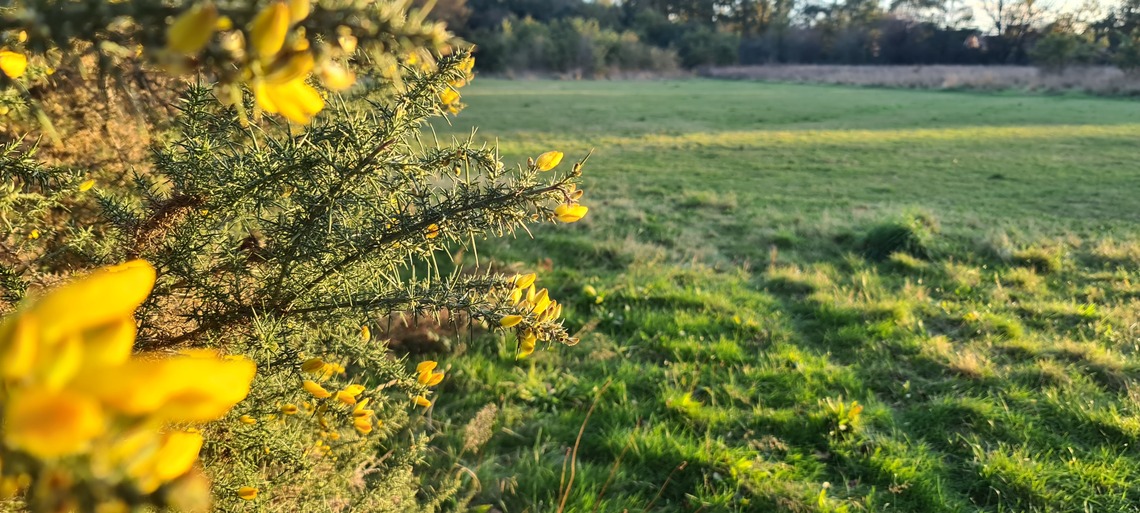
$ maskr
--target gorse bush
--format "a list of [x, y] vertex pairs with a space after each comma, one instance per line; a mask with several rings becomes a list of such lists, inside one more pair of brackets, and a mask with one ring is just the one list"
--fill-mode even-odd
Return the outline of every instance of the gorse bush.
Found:
[[451, 246], [474, 252], [478, 240], [511, 234], [531, 222], [578, 222], [587, 212], [577, 186], [583, 162], [560, 166], [563, 154], [552, 150], [514, 169], [504, 166], [494, 149], [466, 140], [445, 144], [420, 137], [426, 122], [462, 110], [459, 89], [472, 78], [470, 50], [402, 1], [274, 2], [22, 2], [0, 13], [7, 46], [0, 53], [10, 133], [21, 126], [66, 141], [43, 106], [56, 95], [67, 95], [69, 83], [52, 77], [88, 74], [125, 97], [157, 102], [167, 97], [147, 87], [163, 83], [179, 89], [170, 117], [150, 114], [155, 143], [130, 176], [113, 176], [80, 162], [46, 162], [32, 136], [7, 141], [0, 153], [3, 188], [0, 215], [9, 226], [0, 272], [8, 314], [0, 328], [0, 421], [0, 488], [7, 507], [37, 511], [122, 511], [146, 505], [191, 510], [244, 510], [251, 500], [270, 511], [431, 511], [459, 500], [460, 477], [424, 480], [415, 472], [429, 441], [423, 415], [448, 372], [436, 361], [394, 358], [382, 337], [381, 318], [444, 315], [471, 325], [513, 330], [520, 359], [547, 343], [576, 344], [561, 324], [561, 305], [536, 285], [536, 275], [499, 275], [486, 264], [462, 269], [445, 256]]

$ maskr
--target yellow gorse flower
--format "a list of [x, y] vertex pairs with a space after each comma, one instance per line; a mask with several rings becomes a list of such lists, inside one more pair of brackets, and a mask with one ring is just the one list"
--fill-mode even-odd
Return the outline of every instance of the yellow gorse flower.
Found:
[[308, 124], [316, 114], [323, 110], [324, 102], [319, 93], [302, 79], [298, 78], [288, 82], [280, 83], [273, 83], [265, 81], [255, 82], [253, 86], [254, 95], [259, 106], [268, 113], [281, 115], [290, 121], [300, 124]]
[[42, 458], [55, 458], [87, 451], [95, 439], [104, 434], [108, 420], [98, 402], [89, 398], [61, 392], [56, 392], [39, 389], [16, 395], [10, 398], [5, 406], [4, 441], [7, 446], [30, 453]]
[[562, 204], [555, 208], [554, 213], [556, 218], [560, 221], [566, 223], [573, 223], [578, 221], [584, 217], [588, 211], [588, 207], [576, 204]]
[[240, 487], [237, 491], [237, 496], [242, 499], [248, 501], [252, 500], [256, 498], [258, 494], [258, 489], [253, 487], [246, 486]]
[[172, 480], [190, 471], [197, 459], [204, 440], [200, 433], [191, 431], [174, 431], [165, 434], [158, 448], [146, 458], [136, 461], [129, 469], [129, 473], [138, 481], [140, 489], [147, 493], [151, 493], [164, 483]]
[[535, 282], [536, 278], [536, 273], [530, 273], [525, 275], [520, 276], [516, 279], [514, 284], [517, 289], [524, 289], [528, 287]]
[[432, 402], [425, 397], [421, 395], [414, 398], [414, 403], [419, 406], [426, 408], [431, 406]]
[[[311, 44], [299, 23], [311, 14], [313, 7], [311, 0], [273, 0], [255, 15], [242, 34], [230, 32], [233, 27], [232, 19], [220, 15], [214, 3], [209, 1], [195, 5], [176, 17], [167, 32], [167, 50], [175, 55], [192, 56], [203, 50], [217, 31], [226, 31], [220, 45], [228, 52], [239, 57], [240, 80], [252, 90], [258, 109], [269, 114], [278, 114], [293, 123], [308, 124], [325, 106], [325, 98], [306, 81], [315, 72], [325, 87], [334, 91], [343, 91], [355, 84], [356, 76], [351, 70], [324, 55], [318, 63]], [[218, 97], [224, 104], [236, 106], [244, 121], [245, 114], [240, 101], [240, 90], [237, 83], [224, 82], [214, 88]], [[22, 73], [27, 58], [10, 51], [11, 66], [2, 68], [11, 76]], [[338, 35], [337, 42], [350, 55], [355, 49], [355, 39], [348, 33]], [[187, 70], [188, 59], [173, 59], [170, 64], [173, 70]], [[0, 64], [4, 63], [4, 54], [0, 54]], [[17, 59], [24, 59], [19, 65]]]
[[283, 47], [291, 24], [291, 15], [290, 8], [283, 2], [279, 0], [271, 3], [258, 14], [252, 22], [249, 29], [250, 42], [255, 55], [262, 59], [268, 59], [275, 56]]
[[0, 399], [4, 419], [0, 444], [46, 462], [68, 456], [85, 455], [96, 475], [105, 475], [117, 468], [145, 494], [188, 473], [196, 461], [203, 441], [197, 430], [169, 430], [168, 425], [206, 422], [223, 417], [235, 404], [246, 397], [256, 369], [252, 362], [242, 357], [223, 357], [211, 351], [189, 351], [174, 355], [131, 355], [135, 337], [134, 310], [147, 298], [155, 281], [155, 269], [146, 262], [139, 260], [101, 269], [26, 303], [0, 323]]
[[28, 61], [27, 56], [24, 54], [4, 49], [6, 50], [0, 50], [0, 70], [9, 78], [14, 79], [23, 76], [26, 70]]
[[563, 306], [550, 297], [549, 290], [545, 288], [539, 289], [535, 288], [536, 276], [533, 272], [522, 276], [515, 276], [510, 282], [513, 286], [508, 297], [507, 305], [516, 313], [509, 313], [500, 318], [500, 327], [514, 329], [518, 343], [518, 357], [523, 358], [533, 353], [539, 340], [549, 340], [548, 329], [562, 316]]
[[416, 369], [418, 382], [426, 386], [434, 386], [439, 384], [444, 377], [444, 372], [433, 372], [437, 366], [437, 362], [429, 360], [419, 363]]
[[366, 398], [358, 402], [355, 406], [352, 413], [353, 417], [367, 417], [374, 414], [374, 411], [366, 408], [370, 401], [370, 399]]
[[80, 192], [84, 192], [88, 191], [93, 188], [96, 183], [95, 179], [90, 179], [81, 183], [78, 189]]
[[322, 84], [329, 89], [335, 91], [342, 91], [347, 89], [355, 83], [356, 77], [352, 71], [336, 63], [328, 62], [321, 67], [319, 72]]
[[503, 317], [500, 321], [500, 326], [504, 328], [509, 328], [514, 326], [523, 321], [523, 317], [519, 315], [508, 315]]
[[303, 383], [303, 388], [312, 395], [319, 399], [329, 398], [332, 394], [318, 383], [310, 380], [305, 380]]
[[525, 331], [519, 340], [519, 356], [520, 358], [528, 356], [534, 352], [536, 346], [537, 338], [533, 331], [529, 330]]
[[353, 397], [357, 397], [367, 388], [362, 385], [356, 384], [350, 384], [343, 389], [343, 392]]
[[548, 171], [557, 167], [563, 158], [564, 154], [559, 151], [550, 151], [539, 156], [535, 163], [536, 169], [539, 171]]
[[373, 429], [373, 423], [371, 419], [364, 417], [354, 419], [353, 424], [355, 429], [362, 434], [369, 434]]
[[316, 373], [325, 367], [325, 362], [319, 358], [314, 358], [307, 360], [303, 363], [301, 368], [303, 372], [312, 373]]
[[441, 104], [446, 110], [452, 114], [458, 114], [459, 110], [459, 105], [460, 95], [455, 89], [449, 88], [440, 93], [440, 100]]
[[194, 55], [201, 51], [207, 44], [213, 35], [218, 24], [219, 18], [217, 7], [211, 2], [195, 5], [177, 17], [167, 31], [167, 48], [171, 51], [186, 55]]
[[316, 376], [321, 380], [326, 379], [336, 374], [340, 374], [344, 373], [345, 369], [342, 365], [325, 361], [320, 358], [311, 358], [302, 363], [301, 370], [305, 373], [311, 374]]
[[335, 395], [337, 401], [343, 404], [350, 406], [357, 404], [357, 401], [354, 395], [345, 390], [340, 390]]
[[296, 23], [308, 17], [311, 10], [311, 0], [289, 0], [288, 9], [289, 7], [289, 17], [290, 23]]
[[[316, 68], [316, 63], [308, 41], [304, 36], [301, 29], [297, 29], [293, 42], [286, 46], [291, 27], [308, 16], [311, 10], [311, 2], [307, 0], [291, 0], [287, 3], [277, 0], [262, 10], [249, 26], [249, 38], [254, 59], [248, 69], [253, 77], [250, 83], [258, 106], [267, 113], [279, 114], [294, 123], [306, 124], [325, 107], [325, 103], [319, 92], [305, 81]], [[334, 90], [345, 90], [355, 82], [355, 75], [331, 62], [321, 64], [319, 71], [326, 86]]]

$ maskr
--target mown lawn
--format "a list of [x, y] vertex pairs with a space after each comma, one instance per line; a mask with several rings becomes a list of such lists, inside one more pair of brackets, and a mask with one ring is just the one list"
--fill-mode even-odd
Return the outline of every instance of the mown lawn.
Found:
[[[516, 362], [513, 341], [484, 336], [439, 359], [451, 369], [434, 410], [441, 471], [457, 456], [480, 490], [471, 503], [507, 513], [556, 511], [571, 474], [566, 461], [595, 395], [609, 381], [585, 427], [564, 511], [1135, 511], [1140, 505], [1140, 338], [1140, 102], [1071, 96], [1019, 96], [709, 81], [563, 82], [478, 80], [463, 91], [468, 110], [436, 129], [440, 138], [464, 137], [477, 125], [479, 139], [498, 142], [510, 163], [556, 148], [575, 158], [595, 150], [586, 168], [588, 217], [578, 224], [539, 227], [531, 238], [484, 243], [480, 251], [513, 269], [537, 272], [554, 297], [566, 303], [568, 324], [583, 332], [580, 346], [549, 348]], [[463, 451], [466, 422], [487, 404], [498, 406], [489, 443]]]

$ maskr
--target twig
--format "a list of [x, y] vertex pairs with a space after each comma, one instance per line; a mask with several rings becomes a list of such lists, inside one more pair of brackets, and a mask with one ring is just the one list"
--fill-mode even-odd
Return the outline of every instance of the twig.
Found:
[[606, 381], [606, 382], [597, 393], [590, 407], [587, 411], [573, 447], [570, 463], [570, 476], [565, 489], [562, 493], [557, 513], [563, 513], [567, 501], [574, 482], [576, 470], [576, 459], [581, 440], [588, 422], [602, 395], [612, 383], [612, 378]]
[[661, 496], [670, 482], [672, 477], [677, 471], [682, 470], [687, 467], [687, 461], [683, 461], [671, 471], [666, 480], [654, 498], [646, 507], [643, 511], [647, 513], [650, 509]]
[[628, 451], [634, 439], [633, 434], [632, 433], [615, 462], [595, 501], [595, 505], [591, 513], [597, 512], [605, 492], [612, 481], [625, 455]]

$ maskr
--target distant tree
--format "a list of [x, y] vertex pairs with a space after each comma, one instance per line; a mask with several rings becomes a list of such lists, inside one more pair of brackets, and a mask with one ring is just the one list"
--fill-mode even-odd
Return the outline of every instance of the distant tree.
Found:
[[952, 30], [958, 30], [973, 24], [974, 20], [973, 13], [973, 7], [964, 0], [893, 0], [890, 5], [890, 12], [909, 19], [926, 23], [931, 23], [940, 27]]
[[982, 10], [993, 25], [996, 43], [991, 50], [997, 54], [1000, 62], [1011, 63], [1022, 62], [1027, 58], [1029, 41], [1044, 24], [1049, 15], [1056, 10], [1048, 0], [982, 0], [981, 5]]
[[736, 35], [718, 31], [707, 27], [701, 27], [684, 33], [681, 39], [678, 50], [682, 65], [687, 68], [693, 68], [710, 65], [721, 66], [736, 64], [738, 56], [739, 39]]
[[1121, 40], [1114, 53], [1112, 61], [1116, 65], [1127, 74], [1134, 77], [1140, 70], [1140, 33], [1133, 32], [1126, 34], [1121, 34]]
[[627, 0], [622, 4], [625, 8], [634, 13], [648, 9], [663, 14], [671, 20], [683, 23], [690, 23], [710, 26], [715, 24], [719, 21], [724, 21], [726, 17], [731, 18], [732, 4], [736, 3], [735, 0]]

